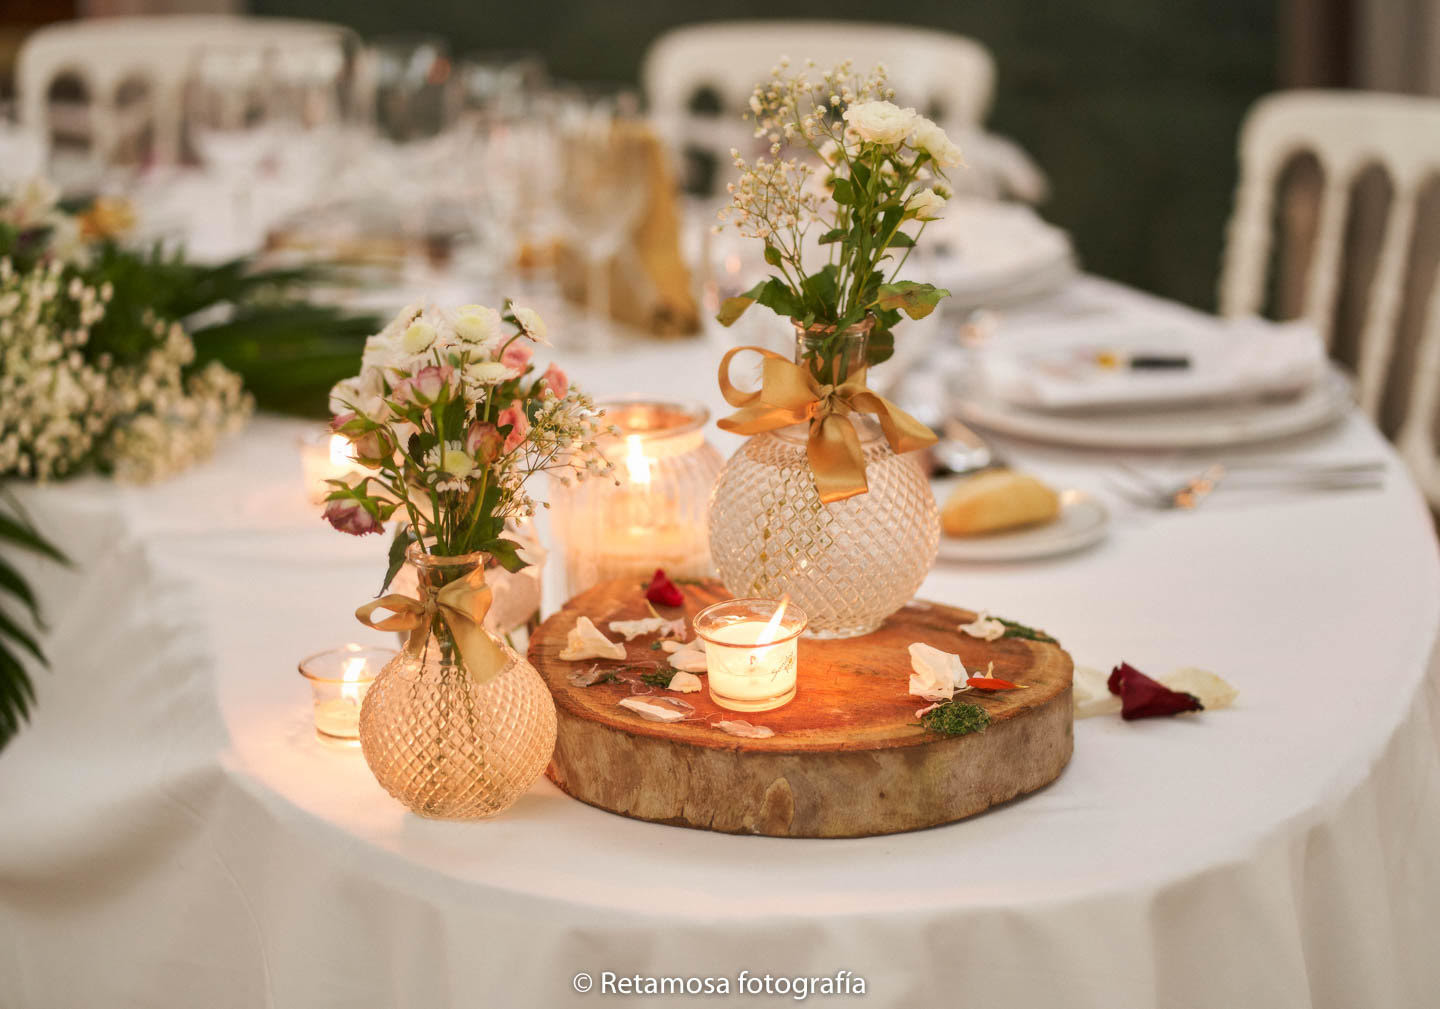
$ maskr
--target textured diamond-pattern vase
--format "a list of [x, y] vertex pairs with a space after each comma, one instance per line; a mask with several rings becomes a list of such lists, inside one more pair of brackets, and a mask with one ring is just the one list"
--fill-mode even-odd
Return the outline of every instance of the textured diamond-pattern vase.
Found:
[[[790, 595], [809, 617], [807, 636], [837, 638], [868, 634], [912, 598], [935, 560], [940, 534], [937, 503], [917, 459], [893, 452], [877, 424], [865, 416], [852, 415], [865, 454], [868, 492], [827, 505], [818, 496], [806, 454], [807, 426], [800, 425], [754, 436], [728, 461], [711, 498], [709, 525], [712, 557], [727, 589], [736, 597]], [[809, 334], [799, 334], [796, 360], [842, 379], [864, 359], [865, 330], [824, 336], [833, 343], [826, 356]]]
[[[359, 735], [366, 762], [384, 789], [420, 816], [447, 819], [477, 819], [498, 813], [513, 804], [542, 773], [551, 756], [556, 738], [556, 713], [547, 687], [530, 663], [499, 641], [508, 661], [500, 675], [477, 685], [466, 670], [442, 618], [435, 619], [418, 654], [405, 649], [385, 666], [368, 691], [360, 714]], [[410, 553], [419, 585], [437, 588], [474, 571], [485, 560], [482, 553], [453, 559]]]

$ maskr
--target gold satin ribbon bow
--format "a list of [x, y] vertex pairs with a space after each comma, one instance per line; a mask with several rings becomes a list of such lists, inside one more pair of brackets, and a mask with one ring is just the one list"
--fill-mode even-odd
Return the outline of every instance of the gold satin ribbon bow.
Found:
[[[421, 585], [421, 599], [397, 593], [388, 594], [358, 607], [355, 616], [363, 624], [379, 631], [410, 631], [405, 648], [411, 655], [419, 656], [423, 649], [432, 619], [438, 614], [446, 623], [456, 643], [468, 673], [477, 684], [483, 684], [501, 673], [507, 662], [507, 655], [483, 628], [483, 620], [492, 603], [491, 588], [485, 584], [483, 568], [477, 568], [465, 576], [437, 590]], [[379, 620], [373, 619], [372, 614], [381, 609], [392, 611], [392, 615]]]
[[[807, 455], [821, 502], [831, 503], [867, 492], [864, 452], [849, 413], [866, 413], [875, 415], [892, 449], [899, 454], [933, 445], [937, 438], [927, 427], [889, 401], [867, 388], [863, 368], [838, 385], [821, 383], [809, 370], [772, 351], [750, 345], [729, 349], [719, 366], [719, 383], [724, 399], [738, 410], [717, 422], [723, 430], [748, 436], [809, 421]], [[760, 354], [763, 358], [761, 388], [753, 392], [743, 392], [729, 380], [730, 359], [746, 349]]]

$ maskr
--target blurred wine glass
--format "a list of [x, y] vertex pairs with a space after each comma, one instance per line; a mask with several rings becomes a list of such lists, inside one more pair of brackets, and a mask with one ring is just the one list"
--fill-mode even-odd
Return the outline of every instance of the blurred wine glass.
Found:
[[349, 110], [353, 107], [352, 59], [339, 38], [332, 40], [303, 39], [274, 46], [270, 67], [270, 104], [276, 139], [275, 156], [277, 173], [287, 185], [293, 205], [309, 204], [342, 167], [344, 131]]
[[190, 140], [204, 164], [230, 192], [232, 215], [231, 238], [238, 247], [253, 246], [253, 190], [262, 165], [276, 150], [277, 136], [271, 116], [274, 110], [271, 75], [273, 54], [268, 48], [250, 43], [216, 43], [201, 48], [193, 58], [185, 88], [185, 112]]
[[610, 265], [635, 226], [648, 201], [644, 126], [637, 120], [638, 107], [632, 95], [600, 95], [572, 91], [559, 112], [560, 175], [557, 191], [557, 209], [567, 236], [585, 265], [586, 306], [603, 334], [610, 334]]

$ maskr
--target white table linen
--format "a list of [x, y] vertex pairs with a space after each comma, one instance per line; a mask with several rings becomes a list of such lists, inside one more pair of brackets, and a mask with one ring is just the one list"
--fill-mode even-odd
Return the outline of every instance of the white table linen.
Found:
[[[374, 592], [386, 544], [334, 534], [304, 500], [294, 423], [262, 419], [208, 464], [161, 486], [134, 490], [88, 480], [24, 493], [38, 523], [77, 559], [75, 570], [31, 566], [49, 613], [53, 670], [39, 674], [35, 718], [0, 759], [0, 1001], [18, 1006], [558, 1006], [598, 1001], [602, 973], [713, 977], [859, 974], [871, 1006], [1429, 1006], [1440, 980], [1440, 685], [1435, 654], [1440, 613], [1440, 565], [1428, 512], [1397, 459], [1369, 424], [1360, 419], [1282, 448], [1295, 458], [1387, 458], [1385, 489], [1316, 497], [1214, 498], [1193, 515], [1117, 509], [1112, 537], [1087, 554], [1021, 565], [936, 566], [920, 595], [1015, 617], [1053, 632], [1080, 664], [1130, 663], [1157, 674], [1185, 664], [1215, 669], [1241, 690], [1235, 709], [1172, 720], [1077, 722], [1072, 764], [1044, 791], [965, 822], [914, 834], [832, 841], [737, 837], [636, 822], [576, 803], [542, 780], [511, 811], [489, 822], [458, 824], [419, 820], [381, 792], [356, 752], [316, 740], [298, 657], [347, 640], [370, 640], [351, 612]], [[691, 343], [571, 360], [573, 376], [599, 395], [664, 393], [721, 406], [710, 361]], [[1103, 457], [1008, 444], [1009, 453], [1049, 480], [1103, 493]], [[591, 973], [597, 991], [576, 995], [571, 978]]]

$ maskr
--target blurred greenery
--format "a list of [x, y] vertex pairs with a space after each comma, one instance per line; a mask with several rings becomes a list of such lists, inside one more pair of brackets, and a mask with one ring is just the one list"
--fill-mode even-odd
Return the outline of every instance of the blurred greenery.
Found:
[[[1074, 234], [1086, 269], [1199, 306], [1212, 309], [1223, 231], [1233, 198], [1237, 128], [1249, 103], [1276, 86], [1278, 4], [1245, 0], [1087, 0], [1083, 4], [1048, 0], [913, 0], [886, 10], [887, 19], [957, 31], [985, 43], [996, 57], [999, 79], [991, 126], [1021, 143], [1049, 173], [1054, 193], [1042, 212]], [[424, 31], [447, 36], [456, 55], [474, 51], [531, 49], [542, 53], [557, 78], [635, 83], [645, 48], [664, 30], [697, 21], [739, 18], [820, 18], [876, 21], [877, 5], [861, 0], [750, 0], [718, 4], [687, 0], [628, 0], [620, 5], [587, 0], [542, 0], [522, 5], [477, 5], [461, 0], [433, 0], [422, 7], [402, 0], [361, 0], [341, 7], [316, 0], [252, 0], [254, 12], [344, 20], [364, 35]]]

